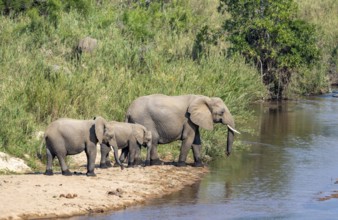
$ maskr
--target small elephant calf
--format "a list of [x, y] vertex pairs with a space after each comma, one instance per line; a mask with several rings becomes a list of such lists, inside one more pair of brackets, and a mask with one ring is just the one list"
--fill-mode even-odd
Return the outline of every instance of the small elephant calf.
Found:
[[[146, 166], [150, 164], [150, 153], [152, 145], [152, 133], [143, 126], [138, 124], [127, 123], [121, 122], [112, 121], [108, 123], [109, 127], [114, 127], [114, 134], [116, 138], [117, 147], [122, 150], [122, 154], [119, 161], [123, 161], [129, 152], [128, 161], [128, 166], [134, 166], [139, 159], [139, 153], [142, 146], [147, 146]], [[107, 165], [110, 166], [110, 162], [109, 157], [110, 148], [103, 144], [101, 146], [101, 157], [100, 168], [107, 168]]]
[[[97, 151], [96, 146], [97, 143], [108, 145], [114, 147], [114, 153], [116, 162], [123, 168], [117, 156], [117, 146], [113, 127], [108, 125], [108, 123], [103, 117], [97, 117], [92, 120], [80, 120], [65, 118], [58, 119], [50, 124], [47, 128], [45, 132], [44, 138], [46, 145], [47, 162], [45, 175], [53, 175], [52, 164], [54, 158], [57, 157], [61, 166], [62, 174], [67, 176], [72, 175], [67, 166], [64, 158], [68, 155], [74, 155], [85, 151], [87, 158], [87, 176], [95, 176], [94, 170]], [[43, 145], [43, 141], [40, 146], [40, 152]]]

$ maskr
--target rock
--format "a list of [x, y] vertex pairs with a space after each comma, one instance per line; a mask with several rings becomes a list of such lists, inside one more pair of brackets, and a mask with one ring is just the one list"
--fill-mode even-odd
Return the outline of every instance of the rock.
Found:
[[114, 191], [115, 190], [109, 191], [107, 193], [108, 195], [112, 195], [117, 196], [121, 198], [122, 198], [122, 197], [125, 192], [125, 191], [120, 188], [118, 188]]
[[59, 198], [63, 198], [72, 199], [78, 196], [76, 195], [78, 194], [73, 194], [67, 193], [69, 194], [61, 194], [60, 193]]
[[0, 152], [0, 171], [10, 172], [21, 173], [30, 172], [32, 171], [30, 167], [27, 166], [23, 160], [18, 158], [12, 157], [6, 153]]
[[89, 37], [86, 37], [82, 39], [79, 42], [78, 47], [77, 45], [77, 50], [81, 53], [85, 52], [90, 53], [94, 51], [94, 50], [97, 46], [97, 40], [93, 38]]

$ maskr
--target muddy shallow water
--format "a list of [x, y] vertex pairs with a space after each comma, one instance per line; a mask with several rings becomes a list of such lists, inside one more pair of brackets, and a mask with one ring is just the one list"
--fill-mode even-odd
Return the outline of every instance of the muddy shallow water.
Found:
[[210, 171], [201, 182], [178, 193], [150, 202], [145, 206], [137, 206], [102, 216], [84, 217], [83, 219], [183, 219], [310, 219], [336, 219], [338, 212], [338, 184], [336, 184], [338, 177], [338, 99], [329, 95], [300, 101], [294, 101], [281, 104], [263, 104], [254, 106], [256, 119], [244, 126], [257, 131], [257, 135], [250, 135], [245, 131], [238, 137], [242, 140], [241, 144], [247, 147], [242, 151], [234, 151], [230, 158], [215, 161], [209, 165]]

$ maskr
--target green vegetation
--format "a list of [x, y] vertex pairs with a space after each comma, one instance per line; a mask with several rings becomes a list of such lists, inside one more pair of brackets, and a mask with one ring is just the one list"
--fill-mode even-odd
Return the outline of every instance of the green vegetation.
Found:
[[290, 92], [292, 93], [309, 94], [314, 94], [326, 91], [330, 88], [327, 82], [337, 84], [338, 82], [338, 52], [337, 54], [338, 46], [338, 28], [334, 28], [338, 26], [338, 1], [334, 0], [315, 1], [313, 0], [296, 0], [299, 6], [299, 18], [307, 21], [316, 26], [318, 35], [317, 45], [321, 50], [321, 56], [319, 64], [312, 69], [303, 68], [303, 71], [299, 71], [299, 73], [292, 82], [293, 85]]
[[[30, 166], [36, 167], [36, 152], [41, 140], [37, 136], [37, 132], [43, 131], [50, 122], [60, 117], [87, 119], [99, 114], [109, 120], [123, 121], [125, 110], [136, 97], [156, 93], [162, 93], [170, 95], [189, 94], [201, 94], [209, 96], [218, 96], [223, 99], [239, 123], [251, 114], [248, 105], [254, 101], [267, 98], [267, 91], [255, 66], [239, 55], [227, 57], [227, 49], [231, 44], [225, 40], [221, 28], [228, 15], [217, 12], [218, 0], [202, 1], [195, 0], [179, 1], [151, 1], [150, 5], [142, 1], [117, 1], [100, 0], [64, 1], [60, 0], [34, 1], [11, 1], [1, 0], [0, 7], [2, 13], [0, 21], [0, 115], [0, 150], [28, 160]], [[305, 71], [298, 71], [288, 90], [290, 95], [317, 92], [327, 87], [326, 81], [327, 63], [337, 58], [332, 49], [338, 34], [330, 32], [335, 27], [322, 24], [305, 12], [300, 4], [299, 17], [319, 26], [319, 31], [325, 37], [319, 42], [325, 45], [322, 61], [329, 61], [313, 67], [301, 66]], [[204, 153], [213, 156], [223, 154], [225, 142], [225, 129], [218, 125], [213, 133], [204, 131]], [[83, 53], [79, 56], [76, 49], [77, 43], [87, 35], [98, 40], [98, 47], [91, 53]], [[333, 4], [329, 7], [325, 7], [332, 19], [338, 19], [332, 11], [338, 9], [334, 0], [324, 0]], [[179, 146], [175, 143], [170, 146], [159, 148], [164, 156], [168, 154], [167, 150], [177, 150]], [[13, 3], [25, 2], [24, 6]], [[177, 158], [175, 151], [172, 156]]]
[[221, 0], [219, 10], [231, 14], [230, 18], [226, 19], [224, 27], [228, 34], [227, 39], [232, 43], [229, 49], [230, 55], [237, 52], [241, 54], [249, 61], [254, 63], [260, 71], [264, 84], [267, 85], [272, 99], [279, 99], [283, 98], [283, 93], [290, 81], [293, 73], [297, 72], [298, 68], [303, 66], [310, 67], [319, 60], [319, 50], [316, 44], [317, 37], [315, 31], [315, 26], [296, 18], [297, 12], [297, 4], [292, 0], [284, 0], [276, 1], [272, 0], [256, 1], [245, 1]]

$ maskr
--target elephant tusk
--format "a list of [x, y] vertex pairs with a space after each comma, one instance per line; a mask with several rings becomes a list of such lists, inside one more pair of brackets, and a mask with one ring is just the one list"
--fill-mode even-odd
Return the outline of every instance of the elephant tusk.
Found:
[[234, 132], [238, 134], [240, 134], [240, 132], [236, 130], [229, 125], [227, 125], [228, 128]]

